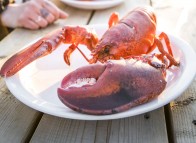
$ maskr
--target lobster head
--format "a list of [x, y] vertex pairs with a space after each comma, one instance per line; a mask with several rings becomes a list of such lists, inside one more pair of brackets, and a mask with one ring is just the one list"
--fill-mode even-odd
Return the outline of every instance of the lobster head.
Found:
[[[152, 8], [150, 7], [145, 7], [143, 8], [137, 8], [130, 12], [124, 17], [119, 21], [114, 20], [115, 24], [108, 29], [104, 34], [97, 44], [95, 48], [92, 52], [92, 56], [94, 57], [92, 63], [97, 61], [97, 60], [103, 63], [104, 62], [110, 59], [113, 59], [118, 60], [122, 57], [126, 58], [130, 56], [131, 55], [137, 55], [146, 54], [149, 50], [149, 46], [150, 48], [153, 44], [156, 30], [156, 17], [154, 12]], [[111, 15], [110, 21], [112, 21], [112, 17]]]

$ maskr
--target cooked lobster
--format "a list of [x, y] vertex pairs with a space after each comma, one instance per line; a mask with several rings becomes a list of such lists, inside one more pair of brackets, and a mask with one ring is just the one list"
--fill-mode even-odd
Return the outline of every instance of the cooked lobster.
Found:
[[[168, 36], [163, 32], [157, 36], [156, 33], [156, 17], [152, 9], [144, 7], [146, 8], [137, 8], [130, 12], [120, 20], [117, 13], [113, 13], [110, 17], [109, 22], [109, 29], [104, 34], [100, 40], [98, 40], [97, 36], [92, 30], [85, 27], [77, 26], [66, 26], [61, 30], [56, 31], [39, 40], [25, 49], [11, 57], [1, 68], [0, 75], [6, 77], [11, 76], [36, 59], [51, 53], [54, 50], [62, 43], [71, 44], [66, 50], [64, 54], [64, 59], [67, 64], [70, 65], [70, 57], [72, 52], [77, 49], [91, 65], [86, 67], [81, 68], [66, 76], [62, 82], [62, 87], [58, 89], [58, 95], [62, 102], [73, 109], [84, 113], [93, 114], [110, 114], [126, 110], [132, 107], [146, 102], [151, 99], [158, 96], [164, 89], [166, 85], [165, 77], [166, 75], [166, 69], [173, 65], [178, 66], [181, 64], [173, 58], [172, 48]], [[92, 85], [84, 85], [81, 87], [70, 87], [70, 85], [83, 78], [95, 78], [97, 82]], [[89, 60], [78, 46], [80, 44], [86, 45], [91, 52], [92, 58]], [[148, 55], [157, 47], [160, 52], [149, 56]], [[161, 40], [164, 39], [166, 44], [166, 49], [164, 49]], [[152, 58], [157, 58], [161, 63], [154, 62]], [[94, 64], [99, 61], [103, 64]]]
[[[53, 32], [42, 38], [33, 44], [8, 59], [1, 69], [0, 74], [2, 76], [12, 76], [28, 64], [39, 58], [49, 54], [57, 48], [61, 43], [70, 44], [69, 48], [65, 51], [64, 56], [65, 62], [70, 66], [70, 55], [75, 49], [79, 50], [89, 63], [94, 63], [98, 61], [104, 62], [110, 59], [114, 59], [118, 60], [122, 57], [125, 58], [129, 58], [136, 55], [147, 54], [151, 52], [157, 47], [162, 54], [158, 58], [163, 60], [163, 57], [166, 56], [170, 62], [170, 66], [173, 65], [177, 66], [180, 64], [173, 57], [173, 55], [168, 36], [163, 32], [158, 36], [156, 36], [156, 17], [153, 11], [150, 7], [143, 8], [137, 8], [130, 12], [123, 18], [119, 22], [118, 14], [114, 13], [110, 16], [109, 23], [109, 29], [105, 33], [99, 41], [94, 30], [79, 26], [66, 26]], [[86, 45], [92, 53], [93, 59], [87, 59], [84, 53], [80, 50], [78, 46], [80, 44]], [[167, 46], [168, 52], [165, 51], [161, 42], [161, 39], [165, 39], [165, 41]]]

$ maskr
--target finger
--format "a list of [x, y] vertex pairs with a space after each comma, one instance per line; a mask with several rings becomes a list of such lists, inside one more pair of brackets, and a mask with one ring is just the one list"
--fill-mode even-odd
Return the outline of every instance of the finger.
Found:
[[17, 26], [20, 27], [24, 27], [30, 29], [38, 29], [39, 27], [39, 25], [33, 21], [32, 20], [31, 16], [32, 18], [32, 14], [28, 15], [25, 15], [23, 14], [18, 17]]
[[39, 29], [39, 25], [30, 19], [28, 20], [23, 23], [23, 27], [29, 29], [34, 30]]
[[47, 26], [48, 25], [48, 21], [43, 18], [43, 17], [39, 15], [34, 13], [35, 14], [31, 14], [30, 16], [30, 19], [35, 22], [35, 23], [39, 25], [39, 27], [43, 27], [42, 28]]
[[23, 4], [26, 5], [25, 10], [30, 13], [27, 14], [35, 13], [39, 14], [40, 12], [41, 7], [42, 9], [42, 4], [38, 2], [40, 1], [34, 1], [36, 0], [32, 1], [28, 1]]
[[43, 7], [47, 9], [49, 13], [51, 13], [55, 18], [56, 21], [59, 17], [59, 13], [58, 9], [52, 2], [46, 1], [45, 2], [43, 5]]
[[34, 20], [39, 26], [43, 28], [47, 26], [48, 25], [48, 21], [46, 20], [41, 16], [37, 16], [36, 18], [33, 18], [33, 22]]
[[48, 22], [48, 23], [52, 23], [56, 20], [55, 19], [54, 15], [50, 14], [45, 18]]
[[49, 13], [47, 9], [43, 8], [41, 9], [40, 10], [40, 14], [44, 19], [48, 21], [48, 23], [51, 23], [55, 21], [55, 19], [54, 15], [50, 14], [52, 13]]
[[68, 17], [68, 13], [65, 12], [59, 9], [59, 18], [64, 19]]
[[42, 28], [47, 26], [48, 25], [48, 21], [43, 18], [40, 13], [40, 11], [42, 8], [41, 4], [38, 2], [42, 2], [38, 0], [39, 1], [30, 1], [26, 2], [26, 6], [27, 5], [23, 14], [23, 15], [27, 15], [25, 16], [31, 19], [30, 20], [37, 24], [39, 27], [43, 27]]

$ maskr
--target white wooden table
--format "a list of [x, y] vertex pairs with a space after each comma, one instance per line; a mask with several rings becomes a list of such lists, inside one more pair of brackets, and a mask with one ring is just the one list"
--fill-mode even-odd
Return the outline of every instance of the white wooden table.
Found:
[[[196, 143], [196, 81], [194, 80], [190, 86], [179, 98], [167, 105], [151, 112], [131, 117], [121, 119], [100, 121], [84, 121], [61, 118], [39, 112], [25, 105], [18, 100], [10, 93], [5, 84], [3, 78], [0, 78], [0, 143], [15, 143], [28, 142], [47, 143], [51, 142], [60, 143], [123, 143], [174, 143]], [[126, 0], [123, 4], [109, 9], [101, 10], [81, 10], [70, 7], [57, 0], [53, 2], [62, 9], [69, 13], [69, 17], [65, 20], [59, 20], [54, 24], [44, 29], [33, 31], [17, 28], [0, 42], [0, 54], [5, 56], [0, 59], [0, 68], [7, 58], [7, 57], [14, 53], [19, 49], [25, 45], [41, 36], [43, 36], [49, 32], [64, 25], [79, 25], [107, 23], [110, 14], [115, 11], [119, 12], [122, 17], [125, 14], [130, 10], [137, 6], [151, 5], [156, 11], [158, 22], [158, 26], [167, 31], [177, 34], [185, 40], [196, 50], [196, 2], [193, 0]]]

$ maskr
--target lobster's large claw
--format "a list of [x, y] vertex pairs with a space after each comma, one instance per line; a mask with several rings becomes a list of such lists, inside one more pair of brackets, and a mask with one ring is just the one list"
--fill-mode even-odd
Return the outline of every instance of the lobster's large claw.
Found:
[[13, 75], [30, 63], [39, 58], [49, 54], [54, 50], [58, 47], [57, 46], [61, 43], [61, 29], [58, 30], [43, 38], [42, 38], [33, 44], [22, 50], [14, 55], [9, 59], [6, 62], [2, 67], [0, 71], [0, 75], [4, 77], [8, 77]]
[[[127, 61], [123, 60], [117, 61], [110, 61], [104, 64], [99, 64], [91, 65], [84, 67], [80, 68], [69, 74], [63, 79], [61, 86], [58, 90], [58, 95], [60, 99], [64, 104], [72, 109], [83, 113], [100, 115], [103, 114], [111, 114], [119, 112], [124, 111], [139, 104], [144, 103], [158, 96], [164, 89], [166, 85], [166, 82], [162, 73], [161, 70], [155, 68], [146, 63], [138, 61], [132, 59]], [[73, 87], [72, 83], [73, 84], [77, 83], [78, 79], [84, 79], [87, 78], [95, 78], [97, 82], [91, 85], [87, 84], [80, 87]]]

